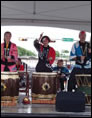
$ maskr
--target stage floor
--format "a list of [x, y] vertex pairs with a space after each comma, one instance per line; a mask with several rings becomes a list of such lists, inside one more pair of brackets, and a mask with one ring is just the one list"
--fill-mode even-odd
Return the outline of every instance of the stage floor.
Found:
[[5, 117], [10, 116], [8, 117], [12, 116], [16, 116], [21, 117], [27, 116], [31, 117], [32, 115], [32, 117], [36, 116], [41, 117], [41, 116], [43, 117], [47, 116], [45, 117], [51, 117], [49, 116], [53, 117], [55, 116], [58, 117], [65, 117], [63, 116], [67, 117], [65, 116], [70, 117], [77, 117], [75, 116], [80, 117], [91, 117], [91, 106], [85, 106], [85, 112], [76, 112], [78, 113], [72, 112], [57, 112], [55, 108], [55, 105], [45, 104], [32, 104], [26, 105], [22, 104], [22, 101], [25, 95], [21, 94], [20, 94], [19, 98], [19, 102], [16, 106], [10, 107], [11, 106], [7, 107], [1, 107], [1, 116], [7, 116]]

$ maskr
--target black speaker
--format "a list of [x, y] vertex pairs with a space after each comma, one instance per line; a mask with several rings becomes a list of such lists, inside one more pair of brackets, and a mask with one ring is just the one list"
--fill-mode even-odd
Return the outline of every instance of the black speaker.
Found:
[[56, 111], [63, 112], [81, 112], [85, 111], [85, 97], [84, 93], [80, 92], [81, 91], [78, 91], [74, 92], [61, 92], [57, 93], [56, 98]]

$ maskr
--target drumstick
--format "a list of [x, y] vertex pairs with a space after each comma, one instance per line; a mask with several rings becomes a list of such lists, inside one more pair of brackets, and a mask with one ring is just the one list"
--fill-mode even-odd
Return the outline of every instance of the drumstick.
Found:
[[9, 43], [6, 43], [6, 51], [8, 48]]
[[1, 58], [3, 54], [3, 52], [2, 47], [1, 49]]
[[[39, 41], [42, 45], [44, 43], [41, 43], [41, 39], [43, 35], [44, 32], [43, 32], [40, 34]], [[55, 43], [57, 41], [53, 40], [54, 41], [51, 40], [49, 41]]]
[[44, 32], [43, 31], [40, 35], [39, 40], [39, 42], [41, 42], [41, 38], [42, 38]]
[[3, 46], [1, 44], [1, 55], [3, 55]]
[[89, 48], [91, 48], [91, 39], [90, 37]]
[[1, 48], [1, 59], [2, 59], [4, 55], [3, 52], [4, 50], [2, 45]]
[[54, 40], [53, 42], [51, 39], [50, 43], [51, 42], [55, 43], [57, 41]]

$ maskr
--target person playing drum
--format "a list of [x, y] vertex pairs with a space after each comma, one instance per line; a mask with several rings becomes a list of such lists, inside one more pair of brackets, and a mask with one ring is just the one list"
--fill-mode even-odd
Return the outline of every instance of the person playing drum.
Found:
[[38, 52], [39, 59], [38, 63], [36, 67], [36, 72], [52, 72], [52, 67], [51, 66], [53, 63], [55, 59], [56, 54], [54, 49], [48, 45], [50, 44], [48, 43], [53, 42], [55, 41], [51, 41], [49, 37], [47, 36], [41, 36], [44, 34], [41, 34], [39, 40], [35, 40], [34, 43], [34, 45]]
[[16, 44], [12, 43], [10, 40], [12, 36], [11, 32], [5, 32], [4, 35], [4, 43], [1, 44], [1, 72], [6, 71], [13, 72], [17, 71], [16, 64], [16, 62], [18, 58], [18, 52]]
[[68, 91], [72, 91], [73, 89], [77, 89], [76, 86], [77, 82], [76, 84], [75, 74], [83, 74], [81, 73], [87, 74], [91, 74], [91, 52], [90, 43], [84, 40], [86, 40], [86, 32], [84, 31], [80, 31], [79, 35], [80, 41], [78, 41], [75, 43], [74, 44], [72, 47], [72, 49], [70, 53], [70, 60], [76, 61], [74, 62], [76, 63], [70, 75], [70, 77], [68, 83]]
[[61, 59], [60, 58], [57, 62], [57, 66], [55, 67], [53, 67], [53, 72], [57, 72], [59, 74], [59, 78], [61, 91], [64, 90], [64, 82], [67, 81], [67, 77], [69, 76], [69, 70], [65, 67], [63, 65], [63, 60]]

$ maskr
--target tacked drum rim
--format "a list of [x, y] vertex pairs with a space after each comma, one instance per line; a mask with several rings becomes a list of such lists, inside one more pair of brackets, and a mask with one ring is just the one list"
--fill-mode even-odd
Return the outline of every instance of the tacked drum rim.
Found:
[[1, 101], [12, 101], [14, 97], [15, 101], [16, 99], [17, 101], [19, 96], [13, 96], [15, 97], [7, 96], [1, 96]]
[[33, 72], [32, 75], [32, 77], [38, 77], [36, 78], [44, 77], [48, 78], [48, 77], [52, 78], [57, 76], [57, 73], [43, 73], [37, 72]]
[[19, 75], [18, 72], [1, 72], [1, 80], [14, 79], [19, 79]]
[[17, 75], [19, 73], [17, 72], [1, 72], [1, 75], [5, 74], [3, 75], [5, 75], [9, 74], [7, 75], [11, 74], [9, 75], [15, 75], [13, 74]]
[[14, 80], [19, 79], [19, 75], [12, 75], [14, 76], [10, 75], [12, 76], [8, 75], [10, 76], [6, 75], [1, 75], [1, 80], [3, 80], [14, 79]]
[[48, 99], [52, 99], [56, 97], [56, 94], [50, 94], [46, 95], [42, 94], [38, 94], [32, 93], [32, 98], [37, 98]]
[[49, 77], [53, 79], [54, 78], [57, 76], [48, 76], [44, 75], [46, 76], [42, 75], [41, 76], [35, 75], [37, 76], [33, 75], [32, 76], [32, 77], [41, 78], [49, 78]]
[[34, 72], [31, 74], [36, 75], [57, 75], [57, 73], [53, 72], [49, 73], [51, 72]]

